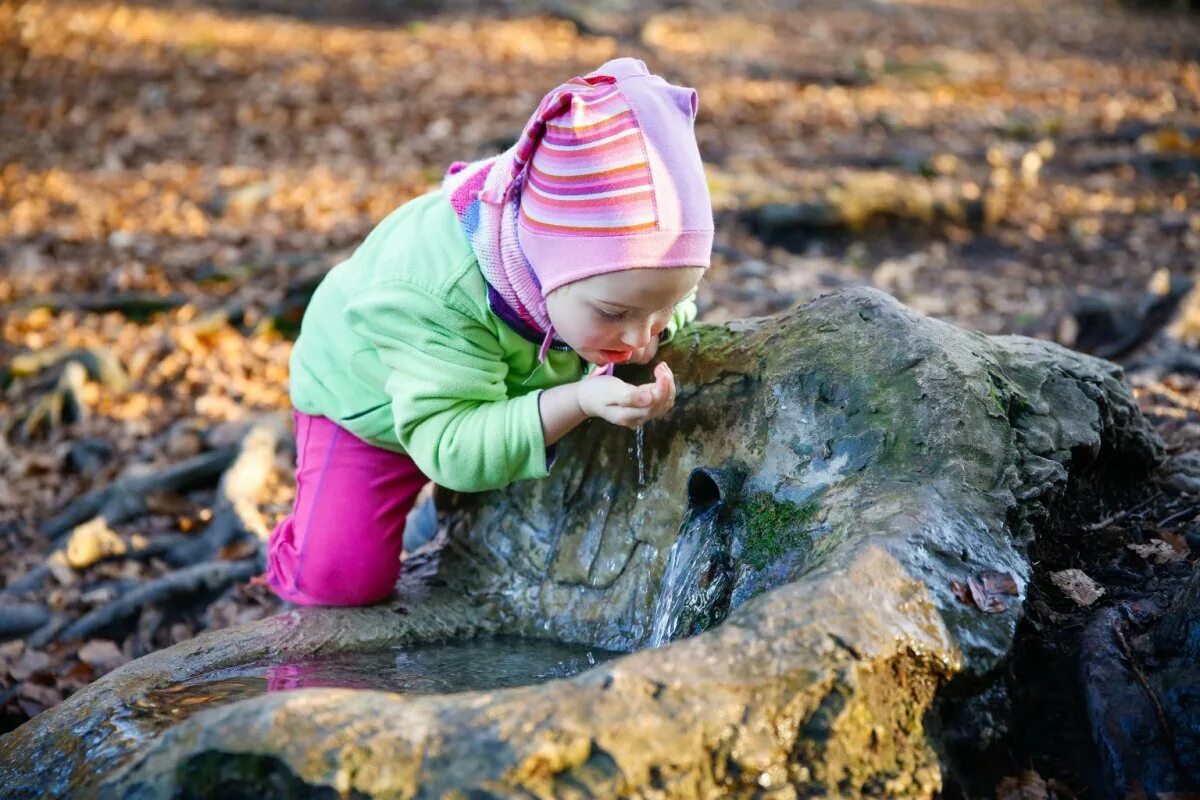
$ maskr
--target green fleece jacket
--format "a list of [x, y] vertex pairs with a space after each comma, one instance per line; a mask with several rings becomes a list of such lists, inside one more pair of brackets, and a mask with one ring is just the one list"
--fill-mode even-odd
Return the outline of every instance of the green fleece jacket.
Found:
[[[487, 287], [475, 257], [444, 192], [437, 190], [409, 201], [386, 217], [347, 260], [334, 267], [319, 285], [307, 309], [290, 361], [290, 393], [294, 407], [307, 414], [327, 417], [369, 444], [409, 455], [424, 474], [437, 484], [458, 491], [480, 491], [504, 486], [516, 480], [546, 477], [550, 466], [539, 410], [539, 394], [545, 389], [580, 379], [590, 368], [574, 351], [550, 349], [543, 364], [538, 361], [539, 342], [522, 336], [490, 309]], [[665, 338], [696, 317], [694, 293], [677, 306]]]

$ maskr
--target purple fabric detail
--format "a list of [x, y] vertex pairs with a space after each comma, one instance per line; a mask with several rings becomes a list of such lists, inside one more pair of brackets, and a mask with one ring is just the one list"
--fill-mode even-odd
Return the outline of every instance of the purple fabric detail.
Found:
[[[541, 344], [544, 340], [544, 333], [529, 323], [523, 320], [503, 299], [495, 289], [489, 283], [487, 294], [489, 306], [493, 313], [523, 338], [535, 344]], [[571, 349], [568, 345], [562, 342], [554, 342], [551, 346], [551, 350], [566, 351]]]
[[545, 336], [540, 346], [538, 356], [539, 362], [544, 362], [545, 358], [553, 340], [554, 329], [552, 324], [551, 324], [545, 334]]

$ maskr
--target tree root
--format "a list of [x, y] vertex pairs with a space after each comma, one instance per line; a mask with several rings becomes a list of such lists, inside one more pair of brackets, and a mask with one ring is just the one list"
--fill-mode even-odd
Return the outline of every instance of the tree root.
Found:
[[181, 569], [134, 589], [101, 608], [94, 609], [63, 629], [55, 638], [62, 640], [86, 638], [141, 611], [143, 607], [193, 593], [216, 593], [235, 583], [247, 580], [259, 570], [259, 565], [251, 561], [234, 562], [212, 561]]
[[61, 370], [55, 382], [20, 421], [18, 434], [21, 441], [29, 442], [40, 432], [48, 433], [64, 424], [85, 419], [89, 410], [83, 398], [85, 382], [90, 378], [100, 383], [109, 391], [120, 393], [128, 389], [129, 379], [119, 361], [111, 351], [103, 347], [83, 348], [54, 347], [33, 353], [22, 354], [14, 358], [0, 377], [0, 385], [7, 386], [13, 378], [33, 376], [49, 368], [61, 365]]
[[79, 363], [86, 369], [88, 377], [100, 383], [107, 389], [114, 392], [123, 392], [128, 388], [129, 378], [119, 360], [108, 348], [100, 347], [76, 348], [61, 346], [47, 348], [35, 352], [21, 354], [13, 358], [7, 369], [8, 377], [13, 378], [29, 377], [57, 364], [74, 361]]
[[209, 484], [227, 468], [237, 455], [237, 448], [227, 447], [204, 453], [155, 473], [126, 475], [105, 488], [73, 501], [65, 511], [42, 524], [39, 529], [47, 536], [56, 539], [77, 526], [99, 515], [110, 525], [147, 513], [145, 495], [162, 492], [179, 492]]
[[44, 307], [56, 313], [66, 310], [77, 310], [95, 313], [119, 312], [132, 319], [144, 319], [155, 313], [173, 309], [185, 304], [189, 298], [181, 294], [163, 295], [145, 292], [120, 292], [116, 293], [67, 295], [59, 294], [47, 295], [21, 303], [21, 307], [31, 308]]
[[87, 415], [87, 406], [82, 398], [86, 379], [86, 370], [81, 364], [71, 361], [66, 363], [60, 376], [53, 388], [38, 401], [20, 423], [19, 436], [20, 440], [26, 442], [31, 441], [39, 431], [49, 432], [60, 427], [64, 424], [85, 419]]
[[34, 603], [20, 603], [0, 606], [0, 642], [22, 637], [50, 622], [51, 614], [45, 606]]
[[1196, 568], [1188, 581], [1176, 595], [1163, 618], [1156, 626], [1154, 636], [1156, 646], [1165, 653], [1177, 654], [1194, 661], [1200, 661], [1200, 568]]
[[1112, 625], [1114, 636], [1127, 665], [1153, 707], [1160, 731], [1166, 741], [1170, 750], [1174, 755], [1175, 745], [1174, 736], [1161, 702], [1153, 687], [1140, 666], [1125, 636], [1120, 619], [1115, 619]]
[[[104, 555], [96, 561], [160, 557], [176, 568], [212, 558], [220, 549], [240, 536], [252, 536], [262, 544], [270, 533], [254, 502], [273, 467], [274, 452], [281, 428], [278, 419], [254, 427], [246, 434], [238, 448], [228, 447], [202, 454], [152, 474], [126, 475], [105, 488], [75, 500], [60, 514], [41, 524], [41, 532], [55, 540], [99, 517], [108, 527], [146, 513], [146, 496], [153, 493], [180, 492], [204, 486], [221, 474], [216, 512], [210, 524], [201, 535], [162, 534], [144, 547]], [[51, 571], [47, 562], [33, 568], [0, 592], [5, 595], [18, 595], [40, 587]], [[56, 552], [68, 544], [65, 540], [59, 542]]]
[[[35, 590], [56, 567], [54, 559], [79, 569], [114, 560], [160, 558], [177, 571], [131, 589], [107, 604], [73, 620], [67, 615], [53, 614], [39, 605], [27, 604], [0, 606], [0, 640], [25, 635], [30, 646], [43, 646], [57, 639], [84, 638], [135, 615], [149, 605], [193, 592], [215, 592], [263, 571], [269, 530], [255, 503], [274, 469], [276, 449], [283, 430], [282, 420], [273, 416], [259, 421], [246, 432], [238, 446], [208, 452], [155, 473], [126, 475], [103, 489], [76, 500], [63, 513], [41, 525], [44, 533], [61, 541], [48, 558], [2, 592], [11, 595]], [[209, 525], [200, 534], [164, 533], [140, 547], [131, 547], [108, 526], [147, 512], [147, 494], [182, 491], [209, 483], [220, 474], [214, 513]], [[247, 537], [258, 544], [257, 556], [243, 561], [212, 560], [226, 545]]]

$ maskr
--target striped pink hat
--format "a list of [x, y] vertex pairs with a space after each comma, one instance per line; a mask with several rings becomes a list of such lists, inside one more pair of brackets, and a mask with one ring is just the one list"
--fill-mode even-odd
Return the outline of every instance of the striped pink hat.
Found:
[[520, 189], [517, 238], [541, 285], [543, 296], [563, 285], [600, 274], [631, 268], [709, 266], [714, 228], [709, 193], [693, 129], [698, 100], [695, 89], [673, 85], [650, 73], [642, 60], [621, 58], [609, 61], [587, 76], [574, 78], [547, 95], [525, 129], [514, 168]]

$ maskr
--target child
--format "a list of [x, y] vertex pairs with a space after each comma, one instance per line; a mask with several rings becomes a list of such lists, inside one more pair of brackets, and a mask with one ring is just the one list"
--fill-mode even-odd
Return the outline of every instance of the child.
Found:
[[710, 259], [714, 219], [693, 128], [698, 94], [651, 74], [640, 60], [620, 58], [547, 94], [515, 145], [497, 158], [452, 165], [441, 188], [405, 203], [381, 222], [349, 259], [333, 268], [312, 297], [290, 363], [297, 446], [295, 508], [270, 537], [267, 582], [280, 597], [297, 604], [364, 605], [387, 598], [398, 578], [405, 517], [428, 480], [454, 490], [481, 491], [548, 475], [555, 442], [590, 416], [631, 428], [667, 414], [675, 399], [674, 379], [665, 362], [655, 366], [654, 382], [635, 387], [610, 375], [614, 362], [648, 363], [662, 342], [695, 316], [694, 290]]

